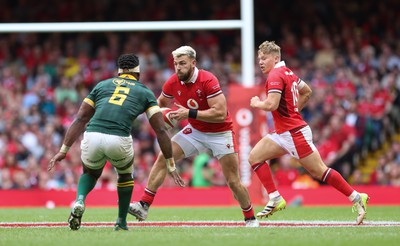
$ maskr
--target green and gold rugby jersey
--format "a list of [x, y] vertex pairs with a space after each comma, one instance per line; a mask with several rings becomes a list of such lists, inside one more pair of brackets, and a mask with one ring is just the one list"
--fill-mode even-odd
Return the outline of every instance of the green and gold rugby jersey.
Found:
[[138, 116], [144, 112], [147, 113], [148, 118], [159, 110], [156, 97], [153, 92], [131, 75], [125, 74], [112, 78], [99, 82], [86, 98], [83, 100], [95, 108], [95, 112], [86, 129], [87, 132], [99, 132], [107, 134], [122, 136], [129, 136], [133, 122]]

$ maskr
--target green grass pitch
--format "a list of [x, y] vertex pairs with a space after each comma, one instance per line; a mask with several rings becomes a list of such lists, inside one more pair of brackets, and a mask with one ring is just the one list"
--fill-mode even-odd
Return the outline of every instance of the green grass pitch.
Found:
[[[354, 223], [356, 214], [351, 212], [351, 206], [347, 207], [291, 207], [276, 213], [268, 219], [262, 220], [264, 226], [257, 228], [247, 228], [240, 226], [216, 226], [212, 227], [202, 226], [142, 226], [138, 225], [130, 226], [130, 230], [113, 232], [112, 225], [117, 215], [117, 207], [100, 208], [96, 207], [87, 207], [83, 219], [83, 223], [109, 222], [106, 226], [96, 227], [83, 225], [79, 231], [70, 231], [66, 224], [69, 213], [69, 208], [57, 208], [53, 209], [39, 208], [0, 208], [0, 245], [42, 245], [70, 246], [87, 245], [150, 245], [196, 246], [215, 245], [238, 245], [242, 246], [259, 245], [321, 245], [325, 246], [330, 245], [400, 245], [400, 206], [368, 206], [367, 218], [364, 225], [358, 226], [335, 226], [334, 222]], [[152, 207], [147, 222], [168, 221], [174, 222], [191, 221], [220, 221], [242, 222], [242, 215], [239, 207]], [[7, 223], [16, 225], [23, 222], [46, 223], [65, 223], [60, 226], [28, 227], [4, 227]], [[292, 222], [317, 223], [315, 226], [276, 226], [280, 223]], [[129, 222], [133, 222], [134, 218], [128, 214]], [[255, 212], [260, 211], [263, 207], [256, 207]], [[320, 227], [318, 223], [328, 224]]]

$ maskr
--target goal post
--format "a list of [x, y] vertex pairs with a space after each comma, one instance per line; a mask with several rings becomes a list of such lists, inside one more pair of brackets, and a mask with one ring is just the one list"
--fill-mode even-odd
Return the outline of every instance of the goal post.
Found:
[[254, 84], [254, 13], [253, 0], [240, 0], [241, 16], [241, 20], [215, 20], [193, 21], [146, 21], [124, 22], [63, 22], [41, 23], [0, 23], [0, 33], [26, 33], [33, 32], [37, 33], [64, 32], [96, 32], [113, 31], [117, 32], [130, 31], [178, 31], [201, 30], [213, 30], [236, 29], [241, 30], [241, 49], [242, 85], [246, 87], [252, 87]]

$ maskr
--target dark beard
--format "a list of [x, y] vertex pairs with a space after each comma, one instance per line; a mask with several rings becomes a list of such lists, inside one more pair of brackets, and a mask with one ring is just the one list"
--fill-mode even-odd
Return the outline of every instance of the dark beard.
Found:
[[189, 80], [190, 72], [187, 73], [183, 74], [177, 74], [177, 75], [181, 82], [182, 81], [187, 82], [185, 81]]

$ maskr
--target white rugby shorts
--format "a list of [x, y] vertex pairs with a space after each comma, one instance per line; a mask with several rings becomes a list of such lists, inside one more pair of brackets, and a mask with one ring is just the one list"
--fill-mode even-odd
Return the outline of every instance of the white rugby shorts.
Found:
[[127, 137], [116, 136], [97, 132], [85, 132], [83, 140], [81, 142], [81, 159], [85, 166], [91, 169], [99, 169], [104, 167], [107, 159], [113, 167], [115, 167], [117, 172], [121, 174], [129, 173], [133, 173], [133, 165], [126, 169], [122, 170], [118, 169], [126, 166], [133, 159], [134, 155], [133, 145], [133, 141], [131, 136]]
[[309, 126], [306, 126], [299, 129], [288, 131], [278, 134], [275, 132], [267, 135], [270, 139], [276, 143], [288, 152], [292, 156], [297, 159], [301, 159], [308, 156], [316, 150], [315, 146], [312, 139], [312, 132]]
[[195, 129], [189, 124], [185, 127], [175, 135], [173, 136], [171, 140], [177, 143], [182, 149], [186, 157], [197, 155], [200, 153], [208, 153], [217, 158], [218, 159], [222, 158], [225, 155], [237, 152], [234, 135], [232, 131], [219, 132], [215, 133], [207, 133], [199, 131]]

